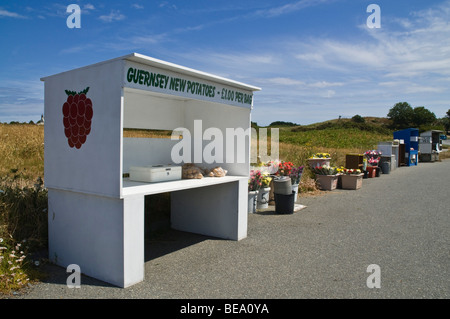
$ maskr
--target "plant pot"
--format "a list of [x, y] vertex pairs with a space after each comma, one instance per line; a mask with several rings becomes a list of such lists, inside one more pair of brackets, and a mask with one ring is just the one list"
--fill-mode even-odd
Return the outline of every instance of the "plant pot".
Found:
[[347, 175], [343, 174], [345, 175], [341, 175], [342, 185], [342, 189], [347, 189], [354, 190], [358, 189], [362, 187], [362, 182], [363, 176], [364, 174]]
[[298, 198], [299, 184], [292, 184], [292, 191], [293, 191], [295, 195], [294, 198], [294, 202], [297, 202]]
[[327, 190], [331, 191], [336, 189], [337, 187], [338, 179], [338, 175], [316, 175], [316, 178], [319, 188], [323, 190]]
[[256, 206], [258, 191], [249, 191], [248, 194], [248, 213], [256, 213]]
[[335, 188], [339, 189], [342, 189], [342, 177], [341, 179], [342, 174], [339, 174], [338, 176], [337, 187]]
[[257, 198], [257, 202], [256, 209], [263, 209], [268, 208], [269, 204], [269, 196], [271, 188], [269, 187], [265, 187], [267, 188], [261, 188], [258, 192]]
[[269, 185], [270, 190], [269, 193], [269, 205], [273, 206], [275, 205], [274, 192], [274, 181], [273, 183], [275, 176], [272, 176], [272, 179]]
[[390, 173], [391, 163], [387, 161], [383, 162], [382, 161], [381, 169], [383, 174], [388, 174]]
[[331, 159], [329, 158], [310, 158], [309, 160], [308, 158], [309, 165], [311, 168], [312, 169], [315, 167], [320, 167], [326, 165], [330, 166], [330, 163]]
[[286, 195], [290, 195], [292, 191], [292, 187], [291, 178], [286, 176], [282, 176], [274, 179], [274, 193], [279, 194]]
[[368, 174], [368, 178], [372, 178], [376, 177], [376, 167], [372, 166], [368, 166], [367, 169]]
[[375, 177], [380, 177], [381, 169], [380, 167], [375, 167]]
[[293, 214], [295, 203], [294, 205], [295, 192], [292, 192], [292, 194], [288, 195], [279, 194], [275, 193], [275, 212], [278, 214]]

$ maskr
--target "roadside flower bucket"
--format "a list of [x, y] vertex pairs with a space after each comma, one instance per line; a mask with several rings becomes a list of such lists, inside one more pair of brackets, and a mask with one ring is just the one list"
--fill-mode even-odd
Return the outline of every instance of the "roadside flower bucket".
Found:
[[257, 196], [257, 200], [256, 209], [263, 209], [268, 208], [269, 202], [269, 196], [271, 188], [269, 187], [264, 187], [266, 188], [261, 188], [258, 192]]
[[290, 175], [292, 187], [292, 190], [295, 194], [294, 200], [296, 203], [298, 199], [299, 187], [300, 182], [304, 167], [305, 166], [298, 166], [300, 167], [295, 167], [291, 170]]
[[299, 184], [292, 184], [292, 191], [293, 191], [295, 195], [294, 196], [294, 202], [297, 202], [298, 198]]
[[271, 188], [270, 186], [272, 181], [272, 177], [270, 176], [268, 172], [264, 172], [263, 174], [262, 172], [261, 185], [257, 198], [257, 209], [263, 209], [268, 208], [269, 204], [270, 194]]
[[391, 165], [390, 162], [384, 161], [386, 162], [382, 162], [381, 167], [383, 175], [384, 174], [390, 174], [390, 169]]
[[368, 178], [375, 178], [376, 176], [376, 167], [372, 166], [368, 166], [367, 169], [368, 174]]
[[337, 187], [339, 176], [339, 169], [336, 167], [331, 167], [327, 165], [323, 165], [325, 166], [317, 167], [313, 168], [312, 170], [316, 177], [316, 180], [320, 189], [324, 190], [328, 190], [330, 191], [336, 189]]
[[295, 193], [293, 191], [292, 194], [288, 195], [280, 194], [275, 193], [275, 212], [278, 214], [293, 214], [295, 205], [294, 202]]
[[248, 213], [256, 213], [257, 200], [258, 192], [259, 191], [249, 191], [248, 194]]
[[359, 170], [349, 169], [344, 169], [343, 174], [340, 176], [342, 184], [342, 189], [347, 189], [354, 190], [358, 189], [362, 187], [362, 181], [364, 174], [358, 169]]
[[380, 177], [381, 171], [381, 167], [377, 167], [379, 166], [375, 167], [375, 177]]
[[338, 179], [338, 175], [317, 175], [316, 178], [319, 188], [323, 190], [331, 191], [336, 189], [337, 187]]
[[250, 176], [248, 182], [248, 213], [255, 213], [256, 211], [257, 200], [258, 192], [262, 185], [262, 175], [260, 171], [258, 170], [251, 170], [250, 172]]
[[317, 153], [313, 155], [312, 155], [308, 160], [310, 168], [313, 169], [316, 167], [329, 166], [330, 166], [331, 157], [329, 153]]

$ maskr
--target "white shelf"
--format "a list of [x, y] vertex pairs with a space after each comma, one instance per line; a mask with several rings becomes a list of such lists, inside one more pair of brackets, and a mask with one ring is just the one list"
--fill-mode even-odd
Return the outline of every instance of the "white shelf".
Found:
[[169, 192], [208, 186], [216, 185], [224, 183], [235, 182], [241, 180], [247, 180], [249, 177], [241, 176], [227, 176], [223, 177], [205, 177], [201, 179], [185, 179], [166, 182], [148, 183], [132, 181], [128, 178], [123, 178], [123, 185], [121, 195], [122, 199], [124, 197], [136, 195], [148, 195]]

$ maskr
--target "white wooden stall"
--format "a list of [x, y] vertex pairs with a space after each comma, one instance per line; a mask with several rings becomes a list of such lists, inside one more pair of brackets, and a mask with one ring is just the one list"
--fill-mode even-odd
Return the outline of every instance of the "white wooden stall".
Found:
[[438, 130], [431, 130], [424, 132], [420, 133], [419, 147], [420, 155], [420, 161], [425, 162], [433, 162], [439, 160], [439, 154], [442, 150], [442, 142], [440, 136], [445, 132]]
[[[202, 157], [202, 149], [211, 141], [202, 139], [202, 134], [209, 128], [219, 128], [225, 140], [227, 130], [250, 129], [253, 94], [259, 88], [134, 53], [125, 56], [42, 78], [45, 84], [45, 185], [48, 189], [49, 259], [63, 267], [76, 263], [84, 274], [121, 287], [127, 287], [144, 280], [144, 196], [171, 191], [171, 228], [233, 240], [241, 240], [247, 236], [247, 187], [250, 164], [250, 135], [245, 135], [245, 144], [223, 142], [223, 163], [206, 163]], [[221, 166], [228, 171], [226, 177], [206, 177], [202, 179], [151, 183], [134, 182], [125, 177], [131, 166], [163, 164], [183, 165], [172, 161], [171, 152], [179, 140], [148, 138], [123, 138], [123, 128], [172, 130], [185, 127], [191, 134], [191, 161], [207, 167]], [[86, 92], [83, 97], [78, 93], [78, 101], [83, 99], [84, 107], [78, 106], [78, 114], [70, 109], [69, 116], [64, 108], [70, 92]]]

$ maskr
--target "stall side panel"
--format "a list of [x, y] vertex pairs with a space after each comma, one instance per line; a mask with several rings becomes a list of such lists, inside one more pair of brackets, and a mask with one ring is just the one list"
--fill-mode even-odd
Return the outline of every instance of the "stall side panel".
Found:
[[250, 109], [205, 102], [201, 101], [192, 100], [186, 102], [185, 121], [185, 125], [191, 135], [191, 150], [192, 162], [196, 163], [200, 163], [204, 166], [211, 167], [220, 166], [227, 170], [229, 175], [247, 176], [249, 174], [250, 160], [250, 141], [251, 137], [250, 122]]
[[120, 191], [121, 163], [120, 154], [121, 132], [121, 81], [123, 69], [123, 61], [118, 61], [75, 70], [45, 78], [45, 183], [48, 188], [71, 190], [80, 192], [113, 196], [119, 196]]

